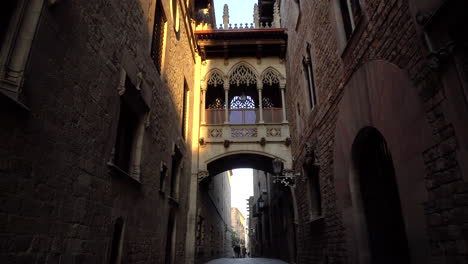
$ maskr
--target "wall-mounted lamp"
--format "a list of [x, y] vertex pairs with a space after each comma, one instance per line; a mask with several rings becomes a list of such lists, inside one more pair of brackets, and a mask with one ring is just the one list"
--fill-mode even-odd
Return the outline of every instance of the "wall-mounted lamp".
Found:
[[294, 173], [294, 172], [290, 170], [286, 171], [283, 171], [284, 164], [283, 163], [280, 159], [276, 158], [272, 161], [274, 175], [273, 178], [273, 183], [280, 183], [286, 186], [294, 186], [295, 184], [295, 178], [300, 176], [300, 173]]
[[258, 200], [257, 200], [259, 211], [262, 211], [264, 209], [265, 205], [265, 203], [261, 196], [260, 196]]

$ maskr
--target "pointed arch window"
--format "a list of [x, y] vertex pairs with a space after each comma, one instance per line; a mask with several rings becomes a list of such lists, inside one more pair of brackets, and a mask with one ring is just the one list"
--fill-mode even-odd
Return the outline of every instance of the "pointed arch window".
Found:
[[249, 67], [243, 64], [240, 64], [232, 71], [229, 77], [230, 77], [230, 84], [233, 84], [239, 86], [242, 84], [249, 86], [249, 85], [257, 83], [257, 77], [254, 71]]

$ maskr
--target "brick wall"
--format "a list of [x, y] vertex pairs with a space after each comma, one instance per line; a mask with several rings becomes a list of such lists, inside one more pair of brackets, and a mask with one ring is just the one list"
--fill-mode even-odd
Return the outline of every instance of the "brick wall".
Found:
[[[407, 1], [398, 0], [388, 1], [362, 1], [366, 19], [359, 24], [350, 44], [343, 52], [338, 35], [333, 5], [333, 1], [301, 1], [302, 15], [296, 32], [297, 6], [293, 1], [282, 1], [283, 23], [288, 29], [289, 38], [287, 60], [288, 84], [287, 93], [288, 117], [291, 127], [293, 156], [297, 170], [301, 167], [305, 150], [302, 146], [307, 142], [318, 142], [317, 151], [321, 164], [320, 178], [325, 219], [323, 226], [313, 230], [305, 222], [307, 215], [308, 202], [305, 188], [298, 186], [296, 192], [299, 213], [298, 252], [298, 263], [349, 263], [352, 253], [347, 250], [342, 214], [337, 207], [333, 172], [334, 166], [333, 156], [335, 137], [335, 124], [339, 114], [338, 109], [344, 88], [354, 72], [367, 62], [374, 60], [384, 60], [394, 64], [406, 72], [420, 98], [418, 103], [423, 105], [426, 120], [430, 126], [431, 142], [419, 156], [424, 159], [426, 170], [420, 172], [426, 178], [428, 196], [424, 211], [427, 217], [427, 229], [431, 263], [463, 263], [468, 250], [466, 231], [468, 209], [464, 198], [466, 194], [466, 179], [461, 168], [467, 161], [460, 154], [460, 149], [467, 149], [459, 139], [465, 126], [460, 124], [466, 121], [466, 105], [457, 107], [458, 113], [465, 113], [465, 119], [458, 119], [448, 110], [455, 99], [445, 94], [448, 87], [443, 85], [443, 80], [451, 77], [445, 72], [435, 72], [430, 68], [426, 59], [428, 52], [422, 37], [422, 31], [411, 12], [416, 13], [415, 8], [411, 9]], [[304, 76], [302, 70], [302, 59], [306, 54], [306, 42], [311, 43], [315, 79], [318, 96], [318, 106], [311, 111], [308, 105]], [[300, 107], [300, 115], [296, 115], [296, 105]], [[306, 129], [298, 131], [301, 122]]]
[[[0, 260], [11, 263], [107, 263], [114, 222], [120, 216], [126, 224], [123, 252], [123, 263], [161, 263], [164, 258], [165, 241], [168, 213], [171, 207], [167, 194], [159, 193], [159, 171], [162, 160], [170, 165], [173, 143], [178, 144], [184, 156], [180, 182], [180, 193], [176, 216], [177, 222], [176, 262], [181, 262], [184, 255], [186, 217], [191, 151], [181, 138], [181, 115], [184, 77], [190, 89], [193, 89], [194, 63], [183, 21], [181, 21], [180, 36], [178, 40], [173, 29], [169, 1], [162, 1], [168, 21], [165, 67], [160, 78], [149, 54], [155, 4], [155, 0], [93, 1], [61, 1], [55, 6], [44, 6], [26, 72], [23, 94], [30, 111], [23, 115], [12, 106], [1, 112], [0, 145], [0, 219]], [[138, 72], [143, 72], [144, 79], [142, 93], [150, 108], [149, 126], [145, 130], [141, 169], [141, 184], [114, 173], [107, 165], [116, 136], [119, 112], [119, 96], [117, 92], [120, 70], [123, 66], [134, 84]]]

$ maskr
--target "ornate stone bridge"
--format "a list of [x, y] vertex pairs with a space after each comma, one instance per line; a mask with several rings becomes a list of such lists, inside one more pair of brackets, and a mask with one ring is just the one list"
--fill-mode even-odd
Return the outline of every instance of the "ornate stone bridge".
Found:
[[286, 88], [286, 82], [284, 76], [284, 66], [278, 58], [264, 58], [260, 63], [254, 58], [245, 58], [243, 59], [230, 59], [227, 66], [223, 59], [208, 61], [202, 69], [201, 88], [201, 97], [202, 105], [200, 123], [200, 131], [198, 160], [199, 180], [203, 179], [229, 169], [245, 167], [271, 171], [271, 161], [276, 158], [282, 159], [285, 170], [290, 170], [292, 166], [290, 148], [290, 133], [285, 108], [284, 92]]

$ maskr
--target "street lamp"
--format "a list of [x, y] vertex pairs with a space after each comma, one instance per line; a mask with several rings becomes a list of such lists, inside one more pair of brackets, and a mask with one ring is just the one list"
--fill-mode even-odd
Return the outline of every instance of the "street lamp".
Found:
[[257, 202], [258, 204], [259, 211], [262, 211], [264, 209], [265, 205], [265, 203], [261, 196], [260, 196]]
[[276, 158], [272, 161], [273, 165], [273, 171], [275, 175], [280, 175], [282, 173], [283, 167], [283, 162], [278, 158]]
[[295, 177], [300, 176], [298, 172], [297, 175], [295, 175], [293, 171], [289, 170], [287, 171], [283, 171], [284, 164], [283, 163], [281, 159], [277, 158], [274, 158], [272, 162], [273, 170], [274, 174], [273, 179], [273, 183], [281, 183], [285, 185], [286, 186], [294, 186], [295, 184]]

